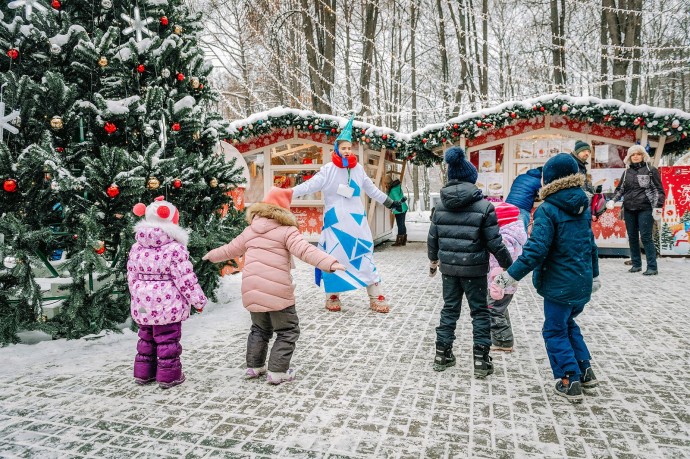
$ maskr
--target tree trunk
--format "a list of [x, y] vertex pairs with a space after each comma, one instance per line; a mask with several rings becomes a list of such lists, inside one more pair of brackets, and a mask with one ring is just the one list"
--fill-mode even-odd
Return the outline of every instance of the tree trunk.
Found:
[[[410, 5], [410, 40], [411, 58], [410, 62], [411, 68], [411, 94], [412, 116], [412, 127], [413, 131], [417, 131], [417, 97], [416, 74], [416, 24], [417, 20], [416, 15], [416, 0], [411, 0]], [[413, 196], [414, 200], [413, 207], [414, 211], [419, 200], [419, 166], [415, 165], [413, 167], [412, 179], [413, 185]]]
[[436, 5], [438, 18], [439, 44], [439, 54], [441, 65], [441, 76], [443, 84], [443, 93], [444, 107], [446, 107], [445, 117], [451, 116], [448, 109], [451, 105], [449, 86], [449, 69], [447, 48], [445, 34], [445, 20], [441, 0], [436, 0]]
[[639, 21], [637, 17], [642, 15], [642, 0], [619, 0], [620, 10], [616, 5], [615, 0], [602, 0], [602, 13], [605, 17], [608, 34], [613, 49], [611, 57], [613, 74], [612, 97], [622, 101], [626, 101], [627, 89], [627, 75], [630, 62], [633, 55], [632, 49], [641, 46], [639, 39], [640, 35], [637, 31]]
[[[608, 65], [607, 48], [608, 44], [607, 35], [606, 17], [602, 9], [602, 13], [600, 19], [600, 42], [601, 48], [600, 53], [600, 96], [605, 99], [608, 98]], [[603, 5], [603, 0], [602, 1], [602, 7]]]
[[552, 54], [554, 90], [558, 92], [565, 91], [566, 80], [565, 57], [565, 38], [564, 34], [565, 8], [565, 0], [560, 0], [560, 12], [559, 9], [559, 0], [550, 0], [550, 17]]
[[488, 27], [488, 17], [489, 13], [488, 8], [488, 0], [482, 0], [482, 58], [481, 62], [482, 68], [480, 92], [484, 102], [488, 101]]
[[371, 92], [370, 85], [372, 69], [372, 62], [374, 50], [374, 40], [378, 19], [379, 9], [378, 0], [369, 0], [366, 4], [363, 17], [363, 45], [362, 60], [360, 76], [361, 101], [362, 105], [360, 114], [372, 113], [371, 106]]

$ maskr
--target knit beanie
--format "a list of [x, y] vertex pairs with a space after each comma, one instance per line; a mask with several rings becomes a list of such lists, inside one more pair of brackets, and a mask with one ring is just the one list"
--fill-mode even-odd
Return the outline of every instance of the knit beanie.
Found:
[[292, 188], [286, 189], [279, 188], [275, 186], [271, 188], [262, 201], [264, 203], [275, 205], [282, 208], [289, 210], [291, 201], [292, 200], [293, 190]]
[[587, 143], [583, 141], [579, 140], [577, 140], [574, 147], [574, 154], [577, 155], [581, 152], [585, 150], [590, 150], [591, 152], [591, 146]]
[[565, 153], [559, 153], [548, 160], [543, 167], [542, 175], [544, 184], [548, 184], [558, 179], [566, 177], [570, 175], [577, 174], [579, 170], [577, 162], [572, 155]]
[[170, 223], [178, 225], [179, 221], [179, 210], [171, 203], [164, 200], [164, 196], [159, 196], [154, 199], [154, 202], [147, 206], [142, 203], [137, 203], [133, 208], [133, 213], [140, 217], [145, 215], [146, 223], [163, 224]]
[[493, 202], [498, 221], [499, 227], [502, 227], [506, 225], [517, 221], [519, 216], [520, 212], [519, 208], [511, 204], [504, 202]]
[[476, 167], [466, 159], [465, 151], [460, 147], [450, 147], [445, 154], [445, 161], [448, 166], [447, 171], [449, 180], [455, 180], [472, 183], [476, 183], [478, 175]]

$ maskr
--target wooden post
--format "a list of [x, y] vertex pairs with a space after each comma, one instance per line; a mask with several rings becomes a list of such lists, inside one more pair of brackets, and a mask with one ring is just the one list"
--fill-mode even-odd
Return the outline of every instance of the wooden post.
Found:
[[646, 129], [642, 129], [641, 132], [640, 140], [640, 144], [645, 148], [648, 142], [648, 132]]
[[660, 136], [658, 142], [658, 143], [653, 160], [653, 165], [654, 167], [658, 167], [663, 151], [665, 143], [666, 137], [667, 136]]
[[[374, 183], [378, 188], [380, 188], [384, 170], [386, 156], [384, 150], [380, 155], [375, 178]], [[372, 222], [375, 215], [374, 211], [376, 203], [377, 203], [374, 199], [370, 199], [368, 215], [367, 214], [368, 222], [370, 227], [372, 226]]]

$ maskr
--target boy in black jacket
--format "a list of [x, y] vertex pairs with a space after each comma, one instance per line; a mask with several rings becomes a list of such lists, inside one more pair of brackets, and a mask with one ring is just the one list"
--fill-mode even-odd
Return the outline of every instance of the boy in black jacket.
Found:
[[503, 243], [493, 205], [483, 198], [482, 192], [476, 187], [477, 169], [466, 159], [464, 150], [459, 147], [452, 147], [445, 152], [445, 160], [448, 165], [448, 184], [440, 190], [441, 202], [434, 211], [428, 237], [428, 254], [431, 264], [430, 274], [434, 275], [440, 261], [440, 270], [442, 274], [444, 306], [441, 312], [440, 323], [436, 330], [436, 353], [433, 370], [441, 371], [456, 364], [452, 349], [457, 321], [460, 315], [463, 292], [469, 304], [473, 328], [474, 356], [474, 375], [482, 378], [494, 373], [489, 352], [491, 343], [490, 328], [490, 312], [487, 305], [487, 274], [489, 270], [489, 251], [494, 255], [502, 268], [507, 269], [512, 263], [510, 253]]

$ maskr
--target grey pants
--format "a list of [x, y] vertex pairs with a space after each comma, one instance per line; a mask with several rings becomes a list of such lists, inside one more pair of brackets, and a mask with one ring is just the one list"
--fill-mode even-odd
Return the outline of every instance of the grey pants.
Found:
[[491, 319], [491, 339], [493, 345], [504, 347], [512, 347], [514, 343], [514, 339], [509, 314], [507, 308], [513, 297], [513, 294], [507, 294], [500, 300], [493, 300], [489, 303]]
[[267, 312], [250, 312], [252, 324], [248, 338], [246, 360], [248, 368], [259, 368], [265, 365], [269, 342], [275, 332], [277, 336], [272, 347], [268, 363], [268, 370], [274, 372], [285, 372], [289, 369], [290, 361], [300, 334], [299, 321], [295, 306], [293, 305], [279, 311]]

